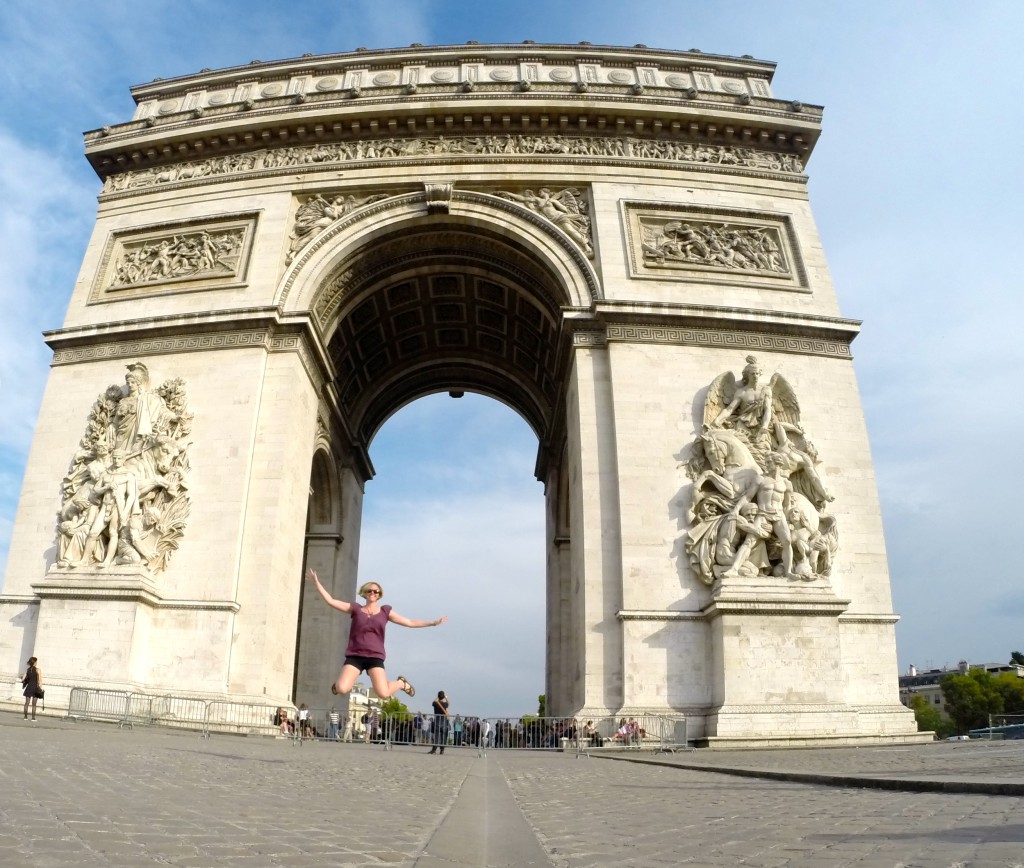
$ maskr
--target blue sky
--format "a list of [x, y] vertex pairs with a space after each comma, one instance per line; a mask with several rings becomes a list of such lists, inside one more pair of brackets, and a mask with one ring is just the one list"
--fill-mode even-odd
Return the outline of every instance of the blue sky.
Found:
[[[1022, 366], [1020, 270], [1012, 234], [1022, 190], [1017, 58], [1024, 25], [1024, 3], [1008, 2], [699, 2], [416, 2], [124, 2], [57, 0], [35, 4], [6, 4], [0, 17], [0, 393], [0, 563], [5, 561], [14, 513], [50, 358], [39, 332], [60, 326], [94, 219], [99, 183], [83, 157], [81, 132], [131, 117], [130, 85], [213, 67], [370, 47], [491, 41], [590, 42], [700, 50], [776, 61], [775, 95], [826, 106], [824, 133], [808, 166], [812, 202], [844, 315], [865, 321], [854, 351], [876, 466], [890, 559], [901, 668], [999, 660], [1024, 647], [1024, 583], [1005, 516], [1023, 475], [1018, 433], [1024, 426], [1024, 403], [1006, 398], [1006, 384]], [[435, 398], [413, 404], [386, 424], [370, 452], [379, 474], [368, 486], [361, 559], [363, 575], [381, 578], [398, 610], [415, 617], [453, 616], [444, 636], [423, 646], [421, 635], [396, 631], [389, 652], [430, 690], [444, 686], [466, 710], [511, 714], [531, 710], [543, 686], [543, 494], [532, 474], [536, 442], [524, 423], [502, 405], [469, 396], [461, 401]], [[1008, 444], [997, 449], [979, 436], [985, 430]]]

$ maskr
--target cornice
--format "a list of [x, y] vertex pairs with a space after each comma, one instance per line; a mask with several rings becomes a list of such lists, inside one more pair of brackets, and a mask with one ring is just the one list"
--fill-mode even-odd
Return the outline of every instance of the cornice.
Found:
[[824, 596], [802, 597], [796, 594], [788, 595], [746, 595], [739, 594], [728, 597], [722, 597], [713, 600], [700, 611], [710, 620], [728, 615], [804, 616], [812, 616], [836, 618], [844, 612], [850, 601]]
[[131, 167], [161, 166], [176, 160], [243, 152], [270, 145], [343, 140], [348, 137], [404, 134], [526, 132], [605, 130], [638, 134], [686, 136], [710, 144], [760, 144], [807, 159], [820, 133], [821, 107], [773, 98], [770, 86], [774, 63], [697, 53], [614, 47], [474, 45], [359, 52], [263, 63], [157, 81], [131, 89], [138, 104], [133, 120], [85, 133], [87, 155], [101, 178]]
[[117, 574], [107, 577], [72, 578], [51, 569], [45, 582], [31, 585], [33, 591], [42, 599], [112, 600], [138, 602], [155, 609], [210, 611], [237, 613], [241, 607], [235, 600], [200, 600], [170, 599], [161, 596], [154, 582], [147, 577], [139, 575]]
[[574, 346], [601, 346], [611, 342], [652, 343], [715, 347], [741, 350], [791, 353], [847, 359], [852, 357], [850, 345], [859, 332], [860, 322], [844, 318], [763, 310], [653, 302], [626, 302], [603, 299], [597, 301], [592, 310], [563, 309], [565, 324], [574, 332]]

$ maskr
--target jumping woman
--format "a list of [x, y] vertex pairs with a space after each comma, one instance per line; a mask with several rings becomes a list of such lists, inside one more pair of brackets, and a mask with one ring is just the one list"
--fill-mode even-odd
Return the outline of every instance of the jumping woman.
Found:
[[384, 669], [385, 650], [384, 645], [385, 628], [389, 621], [405, 627], [416, 628], [438, 626], [448, 621], [446, 616], [431, 621], [410, 619], [397, 614], [387, 605], [381, 606], [382, 588], [378, 582], [366, 582], [359, 588], [358, 595], [366, 601], [363, 605], [334, 599], [322, 585], [315, 571], [310, 568], [308, 575], [328, 605], [350, 615], [352, 621], [343, 669], [336, 683], [332, 684], [332, 693], [348, 695], [362, 671], [366, 671], [377, 695], [385, 700], [400, 690], [411, 696], [415, 695], [415, 688], [404, 676], [398, 675], [398, 680], [389, 682]]

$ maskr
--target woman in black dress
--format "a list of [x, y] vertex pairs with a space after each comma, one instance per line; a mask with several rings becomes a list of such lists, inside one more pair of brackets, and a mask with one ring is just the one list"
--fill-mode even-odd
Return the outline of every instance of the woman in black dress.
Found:
[[36, 720], [36, 710], [37, 700], [43, 696], [41, 673], [37, 666], [37, 658], [33, 656], [28, 659], [26, 672], [21, 677], [24, 689], [23, 694], [25, 698], [24, 713], [25, 720], [29, 718], [29, 707], [31, 702], [32, 721]]

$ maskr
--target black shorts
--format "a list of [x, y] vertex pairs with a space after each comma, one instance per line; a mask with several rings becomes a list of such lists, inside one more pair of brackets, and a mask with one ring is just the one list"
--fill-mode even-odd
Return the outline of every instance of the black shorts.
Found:
[[384, 669], [384, 660], [379, 658], [366, 657], [362, 656], [349, 656], [345, 658], [344, 665], [350, 665], [356, 667], [360, 672], [375, 669]]

